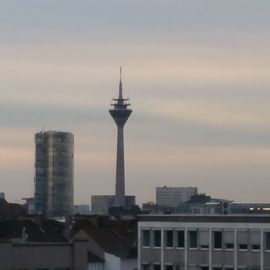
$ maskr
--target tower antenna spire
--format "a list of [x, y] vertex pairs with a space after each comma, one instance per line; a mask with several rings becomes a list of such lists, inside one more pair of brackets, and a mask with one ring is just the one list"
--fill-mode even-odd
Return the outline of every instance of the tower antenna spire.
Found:
[[122, 84], [122, 66], [120, 66], [120, 75], [119, 90], [119, 95], [118, 99], [123, 99], [123, 95]]

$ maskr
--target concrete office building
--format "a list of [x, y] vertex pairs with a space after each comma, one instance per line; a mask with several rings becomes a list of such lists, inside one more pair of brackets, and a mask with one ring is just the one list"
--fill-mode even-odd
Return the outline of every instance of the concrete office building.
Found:
[[71, 133], [54, 131], [41, 131], [35, 135], [36, 154], [35, 157], [35, 193], [34, 197], [35, 201], [35, 212], [49, 217], [71, 215], [73, 210], [73, 199], [74, 157], [74, 138]]
[[197, 187], [169, 187], [165, 186], [163, 187], [157, 187], [156, 190], [156, 204], [159, 206], [172, 207], [176, 207], [181, 203], [186, 202], [190, 200], [192, 196], [197, 195], [198, 190]]
[[241, 269], [258, 270], [265, 270], [270, 269], [270, 216], [252, 216], [248, 215], [242, 216], [212, 216], [180, 215], [147, 215], [139, 217], [138, 232], [138, 270], [237, 270]]
[[132, 112], [132, 110], [128, 109], [129, 103], [128, 104], [129, 99], [123, 97], [122, 83], [122, 79], [121, 68], [120, 69], [120, 77], [119, 90], [119, 94], [118, 98], [114, 99], [112, 105], [113, 109], [109, 110], [110, 114], [115, 122], [117, 126], [117, 147], [116, 170], [116, 175], [115, 196], [115, 206], [125, 208], [125, 175], [124, 152], [124, 126]]

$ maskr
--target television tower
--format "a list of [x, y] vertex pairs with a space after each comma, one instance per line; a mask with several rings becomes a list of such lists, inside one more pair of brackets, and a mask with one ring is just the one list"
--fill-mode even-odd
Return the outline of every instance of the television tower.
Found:
[[117, 126], [117, 146], [116, 169], [116, 175], [115, 198], [115, 206], [125, 208], [125, 177], [124, 154], [124, 125], [133, 111], [127, 107], [131, 105], [128, 103], [129, 99], [127, 98], [123, 98], [122, 81], [122, 68], [120, 67], [119, 97], [118, 98], [114, 98], [112, 103], [113, 109], [109, 110], [110, 114], [114, 120]]

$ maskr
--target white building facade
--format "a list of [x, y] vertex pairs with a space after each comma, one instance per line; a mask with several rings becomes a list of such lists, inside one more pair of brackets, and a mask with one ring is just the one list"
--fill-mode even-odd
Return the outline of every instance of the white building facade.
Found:
[[138, 270], [237, 270], [241, 269], [254, 270], [266, 270], [270, 269], [270, 216], [192, 216], [170, 215], [159, 215], [153, 216], [150, 215], [146, 216], [141, 216], [138, 226]]

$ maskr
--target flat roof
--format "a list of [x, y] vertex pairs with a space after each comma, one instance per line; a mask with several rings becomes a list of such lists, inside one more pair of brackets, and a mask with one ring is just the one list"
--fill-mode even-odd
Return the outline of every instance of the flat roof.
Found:
[[255, 214], [243, 215], [193, 215], [170, 214], [157, 214], [153, 215], [152, 214], [148, 215], [139, 215], [138, 217], [138, 221], [157, 222], [203, 222], [207, 223], [209, 222], [218, 223], [222, 222], [227, 223], [270, 223], [270, 215], [259, 215]]

